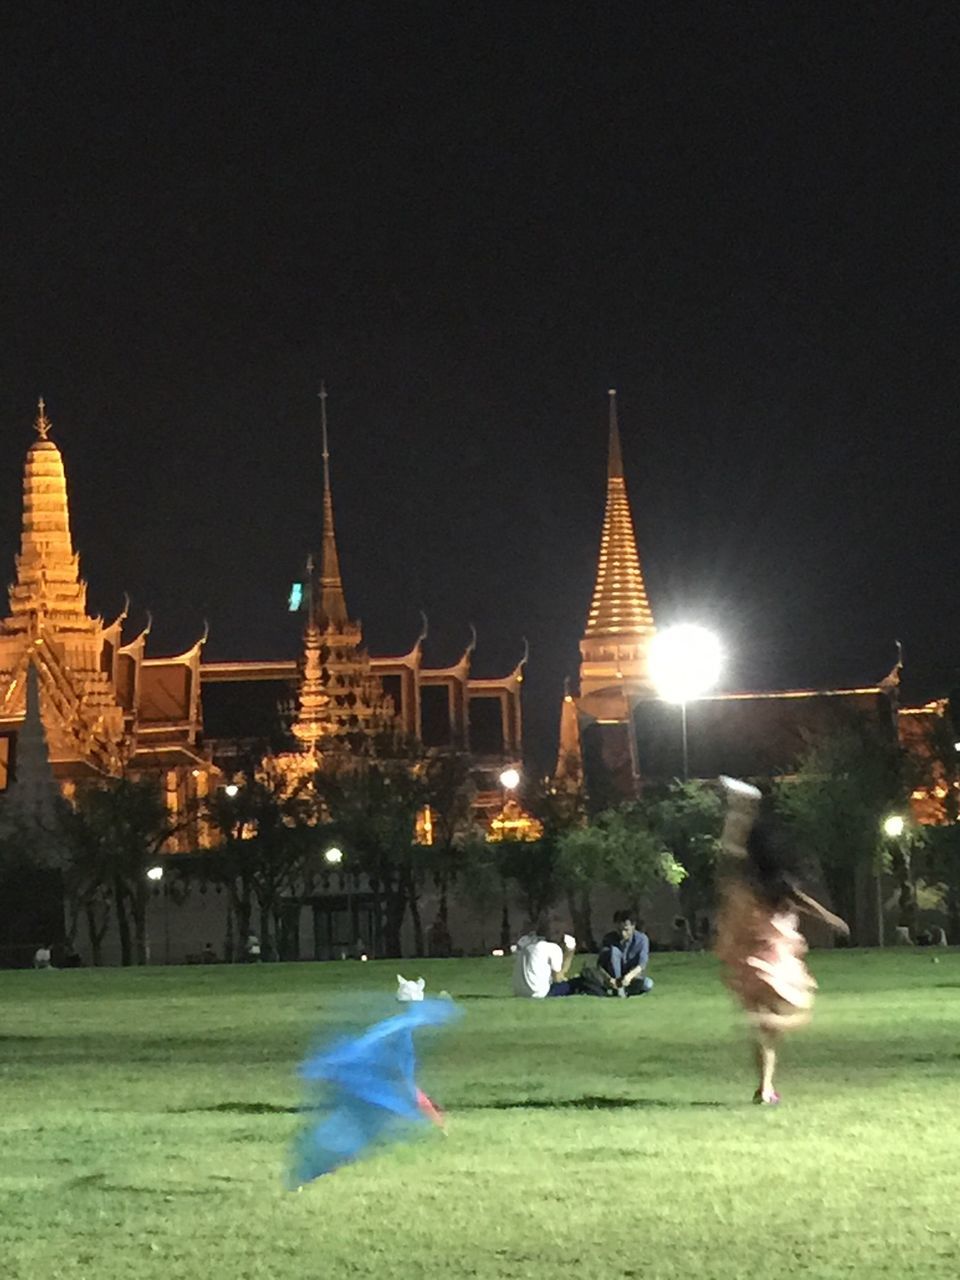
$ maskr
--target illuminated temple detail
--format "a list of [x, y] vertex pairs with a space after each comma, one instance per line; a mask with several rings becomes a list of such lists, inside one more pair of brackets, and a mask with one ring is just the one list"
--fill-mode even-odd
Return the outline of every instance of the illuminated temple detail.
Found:
[[609, 391], [609, 443], [606, 504], [601, 539], [597, 575], [589, 614], [581, 643], [580, 686], [581, 699], [589, 700], [591, 713], [598, 718], [619, 718], [624, 714], [625, 698], [652, 694], [648, 665], [649, 644], [656, 631], [642, 573], [624, 476], [615, 390]]
[[342, 743], [347, 737], [359, 734], [369, 735], [384, 729], [393, 718], [391, 707], [384, 697], [381, 683], [372, 670], [369, 655], [364, 647], [361, 623], [348, 617], [335, 534], [326, 412], [326, 388], [320, 392], [323, 472], [321, 558], [318, 575], [311, 558], [307, 565], [306, 602], [307, 613], [297, 718], [292, 726], [295, 737], [311, 752]]
[[52, 427], [41, 399], [24, 467], [22, 526], [15, 581], [9, 590], [10, 610], [0, 627], [0, 783], [12, 786], [11, 802], [27, 778], [18, 776], [17, 755], [27, 774], [42, 775], [35, 723], [28, 711], [28, 684], [34, 681], [45, 751], [60, 786], [70, 792], [84, 776], [117, 775], [125, 767], [161, 774], [179, 771], [176, 791], [186, 796], [193, 769], [205, 763], [200, 748], [199, 643], [179, 658], [149, 659], [145, 656], [146, 629], [127, 646], [121, 638], [127, 607], [109, 624], [87, 612], [87, 591], [71, 536], [67, 482], [62, 454], [51, 436]]
[[530, 842], [539, 840], [543, 833], [542, 823], [534, 817], [523, 811], [518, 801], [510, 797], [503, 805], [502, 810], [490, 820], [486, 840], [495, 843], [512, 841], [521, 842]]
[[321, 392], [322, 461], [322, 523], [319, 560], [308, 559], [304, 584], [296, 584], [291, 603], [306, 612], [300, 661], [211, 662], [202, 664], [204, 735], [214, 761], [227, 769], [231, 760], [286, 737], [288, 744], [276, 753], [276, 762], [285, 772], [307, 776], [316, 766], [316, 756], [332, 752], [340, 758], [351, 753], [374, 751], [381, 731], [390, 730], [430, 751], [464, 753], [470, 756], [477, 818], [484, 826], [500, 809], [500, 795], [496, 780], [505, 760], [522, 756], [521, 695], [527, 654], [504, 676], [476, 676], [472, 669], [477, 640], [475, 630], [458, 658], [450, 666], [430, 666], [423, 658], [429, 630], [426, 617], [409, 652], [373, 657], [366, 649], [360, 623], [349, 618], [335, 530], [325, 392]]

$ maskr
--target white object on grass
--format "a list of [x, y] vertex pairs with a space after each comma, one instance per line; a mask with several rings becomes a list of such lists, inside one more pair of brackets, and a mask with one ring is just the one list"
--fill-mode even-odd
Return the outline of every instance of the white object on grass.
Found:
[[398, 1002], [414, 1002], [423, 1001], [424, 997], [425, 980], [421, 977], [417, 980], [408, 980], [398, 973], [397, 978], [398, 986], [396, 998]]

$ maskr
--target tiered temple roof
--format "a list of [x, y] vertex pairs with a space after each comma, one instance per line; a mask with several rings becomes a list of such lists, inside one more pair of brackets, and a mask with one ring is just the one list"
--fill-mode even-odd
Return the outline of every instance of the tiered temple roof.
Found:
[[609, 433], [607, 491], [596, 581], [588, 617], [581, 645], [580, 684], [581, 698], [589, 701], [591, 712], [598, 718], [616, 719], [624, 717], [628, 698], [652, 693], [648, 656], [655, 625], [644, 582], [624, 476], [615, 390], [609, 392]]

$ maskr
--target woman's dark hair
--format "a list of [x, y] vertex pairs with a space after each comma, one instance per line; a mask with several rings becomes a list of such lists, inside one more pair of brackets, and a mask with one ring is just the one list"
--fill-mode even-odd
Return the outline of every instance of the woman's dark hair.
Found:
[[746, 875], [751, 887], [763, 903], [774, 908], [785, 904], [795, 895], [796, 879], [781, 840], [766, 821], [760, 820], [753, 826], [747, 841]]

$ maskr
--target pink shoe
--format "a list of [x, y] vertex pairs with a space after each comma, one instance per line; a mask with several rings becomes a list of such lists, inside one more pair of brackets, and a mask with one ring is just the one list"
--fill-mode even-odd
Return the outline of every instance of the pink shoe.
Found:
[[774, 1091], [763, 1091], [758, 1088], [753, 1097], [754, 1104], [761, 1105], [776, 1106], [780, 1101], [780, 1095]]

